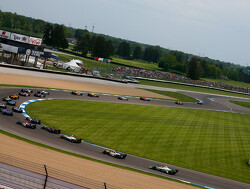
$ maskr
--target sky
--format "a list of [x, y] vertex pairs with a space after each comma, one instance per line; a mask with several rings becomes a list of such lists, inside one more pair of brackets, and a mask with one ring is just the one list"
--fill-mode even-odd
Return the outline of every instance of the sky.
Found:
[[94, 33], [104, 34], [119, 38], [152, 45], [158, 45], [165, 48], [173, 50], [177, 50], [196, 55], [208, 57], [214, 59], [246, 66], [250, 66], [250, 0], [70, 0], [1, 0], [0, 7], [1, 11], [15, 13], [43, 20], [53, 23], [62, 24], [76, 28], [92, 30], [94, 25]]

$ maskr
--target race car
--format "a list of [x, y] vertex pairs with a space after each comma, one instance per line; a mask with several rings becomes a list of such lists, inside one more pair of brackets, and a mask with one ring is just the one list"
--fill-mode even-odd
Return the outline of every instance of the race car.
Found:
[[150, 99], [145, 97], [140, 97], [140, 100], [149, 101], [150, 101]]
[[76, 138], [72, 135], [73, 136], [64, 135], [60, 135], [58, 138], [64, 139], [70, 142], [75, 143], [81, 143], [82, 139], [78, 139]]
[[1, 114], [11, 116], [13, 116], [13, 112], [12, 112], [7, 109], [3, 110], [1, 110]]
[[30, 123], [37, 124], [41, 124], [41, 121], [36, 119], [37, 118], [26, 117], [26, 121], [27, 119]]
[[120, 100], [124, 100], [128, 101], [128, 98], [127, 98], [123, 96], [119, 96], [118, 99]]
[[0, 108], [2, 108], [6, 109], [7, 107], [4, 103], [0, 103]]
[[61, 130], [57, 129], [56, 129], [53, 127], [48, 127], [44, 125], [41, 125], [41, 129], [45, 130], [51, 133], [60, 134], [61, 132]]
[[1, 100], [6, 101], [11, 101], [12, 99], [8, 96], [9, 97], [5, 97]]
[[202, 105], [204, 104], [204, 102], [200, 100], [200, 101], [197, 102], [197, 104]]
[[83, 93], [76, 91], [72, 91], [71, 93], [72, 95], [83, 96]]
[[27, 92], [20, 92], [19, 95], [21, 96], [25, 96], [26, 97], [31, 95]]
[[17, 107], [12, 107], [13, 112], [23, 113], [21, 112], [23, 112], [21, 108]]
[[36, 129], [36, 124], [33, 124], [27, 121], [28, 122], [22, 122], [18, 121], [18, 122], [15, 123], [19, 125], [20, 125], [26, 128]]
[[35, 96], [38, 97], [46, 97], [46, 94], [41, 93], [37, 92], [33, 95]]
[[100, 153], [106, 154], [119, 159], [125, 159], [127, 155], [127, 154], [116, 151], [114, 150], [106, 149], [104, 150]]
[[36, 92], [39, 93], [46, 95], [49, 95], [49, 92], [43, 90], [40, 90]]
[[150, 166], [149, 168], [154, 170], [158, 170], [158, 171], [172, 175], [174, 175], [179, 171], [176, 169], [171, 169], [166, 165], [164, 166]]
[[178, 105], [183, 105], [183, 102], [177, 101], [174, 103]]
[[21, 92], [33, 93], [33, 91], [32, 90], [27, 88], [28, 89], [21, 89]]
[[15, 106], [16, 104], [17, 103], [12, 100], [8, 101], [7, 100], [7, 105]]
[[88, 93], [88, 96], [93, 97], [97, 97], [98, 98], [100, 96], [94, 93]]
[[9, 97], [14, 100], [19, 99], [19, 96], [18, 96], [14, 94], [12, 95], [9, 96]]

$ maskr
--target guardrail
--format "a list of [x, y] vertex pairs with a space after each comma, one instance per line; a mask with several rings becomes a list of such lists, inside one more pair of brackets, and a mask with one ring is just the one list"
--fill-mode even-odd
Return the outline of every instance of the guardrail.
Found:
[[176, 82], [174, 81], [160, 80], [148, 78], [139, 77], [135, 77], [135, 79], [144, 80], [158, 82], [165, 83], [176, 84], [180, 85], [191, 86], [195, 87], [204, 88], [216, 90], [220, 90], [221, 91], [234, 93], [246, 95], [250, 95], [250, 93], [246, 93], [235, 91], [219, 88], [207, 86], [201, 85], [192, 84], [188, 83]]
[[106, 189], [119, 189], [118, 187], [102, 182], [87, 178], [76, 175], [44, 165], [36, 163], [26, 160], [14, 157], [6, 154], [0, 153], [0, 180], [1, 184], [5, 184], [7, 187], [20, 188], [33, 188], [33, 189], [37, 188], [41, 189], [42, 188], [46, 189], [55, 188], [70, 189], [68, 188], [77, 189], [85, 188]]

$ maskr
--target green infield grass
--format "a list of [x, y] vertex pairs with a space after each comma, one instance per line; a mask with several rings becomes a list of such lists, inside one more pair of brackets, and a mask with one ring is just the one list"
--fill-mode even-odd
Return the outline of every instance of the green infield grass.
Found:
[[152, 81], [140, 80], [139, 79], [137, 80], [141, 83], [139, 84], [146, 85], [155, 86], [159, 87], [170, 88], [184, 90], [199, 92], [209, 93], [214, 94], [225, 95], [230, 96], [234, 96], [246, 98], [250, 98], [250, 95], [239, 94], [235, 93], [222, 91], [211, 89], [197, 87], [182, 85], [168, 83], [156, 82]]
[[250, 156], [250, 115], [232, 113], [215, 111], [165, 107], [155, 106], [149, 106], [126, 104], [84, 101], [68, 100], [48, 100], [29, 104], [26, 108], [27, 113], [31, 116], [41, 120], [46, 125], [61, 129], [64, 134], [73, 134], [77, 137], [81, 137], [86, 141], [131, 154], [175, 165], [231, 179], [249, 183], [250, 167], [246, 164]]
[[238, 82], [240, 81], [226, 80], [217, 79], [207, 78], [201, 78], [201, 80], [212, 82], [221, 83], [229, 85], [242, 87], [246, 87], [250, 88], [250, 83]]
[[244, 107], [249, 108], [250, 108], [250, 102], [234, 101], [230, 100], [230, 102]]
[[170, 97], [177, 99], [172, 101], [174, 101], [179, 100], [177, 101], [188, 102], [197, 102], [199, 101], [194, 98], [177, 92], [166, 91], [162, 91], [149, 89], [142, 89], [145, 90], [159, 94]]

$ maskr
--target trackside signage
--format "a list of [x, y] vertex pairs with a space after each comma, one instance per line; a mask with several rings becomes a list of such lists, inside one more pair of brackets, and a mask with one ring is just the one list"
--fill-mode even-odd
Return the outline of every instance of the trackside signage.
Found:
[[9, 45], [1, 43], [0, 42], [0, 46], [3, 46], [1, 48], [2, 50], [14, 53], [17, 53], [19, 48], [14, 46]]
[[40, 46], [42, 42], [42, 39], [41, 38], [29, 37], [29, 42], [27, 43]]
[[10, 39], [16, 41], [26, 43], [30, 42], [29, 41], [29, 36], [19, 34], [13, 33], [11, 33], [11, 35]]
[[0, 30], [0, 38], [2, 38], [9, 39], [11, 34], [12, 33], [2, 30]]

